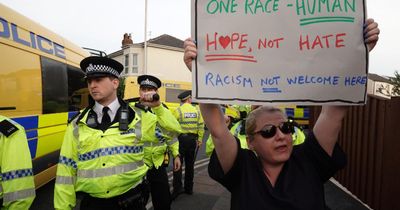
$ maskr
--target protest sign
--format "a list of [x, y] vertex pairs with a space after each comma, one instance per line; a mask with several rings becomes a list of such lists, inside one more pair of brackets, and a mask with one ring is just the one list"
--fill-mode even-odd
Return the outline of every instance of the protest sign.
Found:
[[365, 18], [365, 2], [360, 0], [206, 0], [192, 1], [192, 37], [196, 40], [198, 52], [197, 60], [193, 63], [193, 94], [195, 101], [202, 102], [247, 104], [279, 103], [293, 103], [306, 105], [313, 104], [365, 104], [366, 94], [368, 66], [368, 51], [363, 39], [363, 26]]

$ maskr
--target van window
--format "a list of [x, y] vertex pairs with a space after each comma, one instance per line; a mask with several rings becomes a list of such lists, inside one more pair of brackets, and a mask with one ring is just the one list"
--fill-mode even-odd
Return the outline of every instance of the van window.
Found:
[[41, 56], [42, 75], [43, 109], [43, 114], [62, 112], [67, 112], [68, 108], [68, 91], [67, 68], [66, 64], [53, 60]]
[[88, 106], [88, 100], [89, 94], [86, 82], [84, 78], [84, 73], [81, 69], [71, 66], [67, 65], [68, 83], [68, 111], [78, 111]]
[[176, 89], [166, 88], [166, 100], [164, 101], [174, 103], [180, 103], [180, 99], [177, 98], [178, 95], [183, 92], [187, 90], [180, 89]]

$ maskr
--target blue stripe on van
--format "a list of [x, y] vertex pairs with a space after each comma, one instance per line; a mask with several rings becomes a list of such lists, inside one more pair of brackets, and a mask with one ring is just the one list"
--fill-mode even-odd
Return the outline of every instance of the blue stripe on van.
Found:
[[25, 128], [25, 130], [37, 129], [38, 127], [38, 116], [27, 116], [29, 117], [11, 118], [15, 121], [21, 125]]
[[285, 108], [286, 115], [289, 117], [294, 117], [294, 109], [292, 108]]
[[37, 130], [31, 130], [26, 132], [27, 138], [28, 139], [37, 138], [38, 134]]
[[73, 112], [69, 112], [68, 115], [68, 121], [70, 121], [70, 119], [76, 116], [79, 112], [80, 111], [71, 111]]
[[310, 109], [308, 108], [304, 108], [303, 111], [304, 116], [303, 117], [307, 119], [309, 119], [310, 115], [309, 117], [310, 113]]
[[30, 150], [31, 156], [32, 159], [36, 157], [37, 145], [38, 139], [36, 138], [33, 139], [28, 141], [28, 145]]

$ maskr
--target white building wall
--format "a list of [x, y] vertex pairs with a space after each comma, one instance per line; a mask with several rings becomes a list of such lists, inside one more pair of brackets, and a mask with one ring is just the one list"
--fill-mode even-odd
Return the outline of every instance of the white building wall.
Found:
[[[183, 50], [179, 51], [170, 49], [163, 49], [149, 46], [147, 52], [148, 56], [147, 61], [147, 74], [153, 75], [158, 77], [162, 80], [167, 80], [188, 82], [192, 82], [191, 73], [186, 67], [183, 61]], [[129, 53], [129, 59], [130, 59], [128, 68], [130, 73], [127, 75], [123, 74], [123, 76], [127, 76], [131, 75], [136, 76], [144, 74], [144, 49], [141, 47], [132, 47], [127, 48], [123, 49], [123, 55], [116, 56], [111, 58], [123, 64], [125, 70], [125, 55]], [[138, 74], [132, 74], [132, 54], [138, 54]]]
[[191, 82], [191, 73], [186, 67], [183, 61], [183, 51], [179, 51], [171, 50], [149, 47], [148, 50], [148, 74], [152, 74], [158, 77], [162, 80], [169, 80], [178, 81]]

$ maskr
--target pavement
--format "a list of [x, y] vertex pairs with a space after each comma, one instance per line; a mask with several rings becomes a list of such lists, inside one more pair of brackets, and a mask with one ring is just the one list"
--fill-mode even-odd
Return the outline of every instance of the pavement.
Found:
[[193, 195], [182, 194], [175, 199], [172, 204], [171, 209], [174, 210], [207, 210], [230, 210], [230, 193], [221, 185], [210, 178], [207, 171], [207, 166], [206, 166], [200, 170], [196, 170], [194, 181], [194, 191]]

